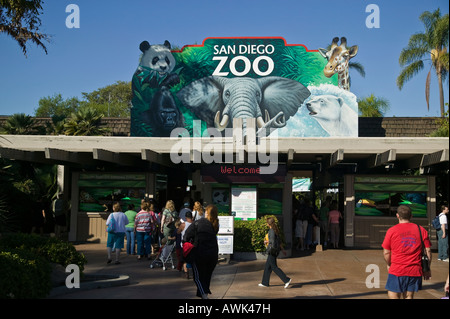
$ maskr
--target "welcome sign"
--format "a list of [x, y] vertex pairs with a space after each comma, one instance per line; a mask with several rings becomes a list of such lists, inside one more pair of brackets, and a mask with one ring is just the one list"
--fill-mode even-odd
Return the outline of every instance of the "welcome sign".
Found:
[[175, 128], [184, 128], [184, 136], [202, 136], [208, 127], [222, 131], [232, 127], [233, 118], [255, 118], [259, 133], [274, 132], [281, 137], [298, 137], [357, 136], [358, 122], [356, 96], [338, 85], [338, 75], [332, 76], [323, 70], [330, 64], [324, 51], [310, 50], [304, 45], [287, 44], [284, 38], [262, 38], [206, 38], [201, 45], [188, 45], [179, 50], [172, 50], [170, 43], [154, 44], [144, 41], [139, 45], [142, 55], [132, 81], [133, 95], [131, 117], [131, 135], [169, 137]]

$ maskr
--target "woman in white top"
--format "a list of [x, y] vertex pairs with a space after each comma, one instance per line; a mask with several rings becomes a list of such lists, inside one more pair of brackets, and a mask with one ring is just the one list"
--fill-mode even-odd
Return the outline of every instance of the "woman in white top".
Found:
[[111, 263], [112, 260], [111, 255], [113, 247], [115, 247], [116, 256], [115, 264], [120, 264], [119, 259], [120, 251], [124, 246], [124, 239], [126, 230], [125, 226], [129, 223], [127, 216], [123, 213], [120, 205], [117, 201], [113, 206], [113, 213], [110, 214], [106, 222], [106, 226], [110, 226], [112, 222], [114, 225], [114, 229], [108, 233], [107, 244], [107, 251], [108, 257], [107, 264]]
[[200, 202], [196, 201], [194, 204], [192, 212], [193, 220], [193, 221], [198, 220], [201, 218], [204, 218], [204, 211], [203, 207]]

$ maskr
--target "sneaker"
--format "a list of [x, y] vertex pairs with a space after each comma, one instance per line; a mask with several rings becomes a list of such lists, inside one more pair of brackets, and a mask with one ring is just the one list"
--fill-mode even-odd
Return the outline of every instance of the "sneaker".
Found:
[[448, 262], [449, 262], [449, 258], [447, 258], [441, 261]]
[[261, 287], [269, 287], [261, 283], [259, 283], [258, 286]]
[[291, 282], [291, 279], [289, 279], [289, 280], [284, 286], [285, 289], [288, 288]]

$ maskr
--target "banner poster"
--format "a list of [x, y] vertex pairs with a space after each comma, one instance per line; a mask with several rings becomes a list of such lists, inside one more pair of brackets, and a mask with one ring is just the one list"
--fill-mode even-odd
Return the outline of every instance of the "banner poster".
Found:
[[235, 219], [246, 220], [253, 220], [257, 218], [257, 189], [253, 187], [247, 187], [249, 188], [241, 187], [234, 187], [231, 189], [232, 201], [232, 208], [231, 206], [232, 215]]
[[[142, 53], [132, 80], [131, 136], [170, 137], [175, 128], [183, 128], [177, 131], [178, 136], [201, 137], [207, 128], [215, 128], [222, 132], [231, 127], [234, 118], [255, 118], [259, 136], [275, 135], [281, 137], [330, 137], [341, 136], [358, 137], [358, 109], [356, 96], [348, 90], [348, 60], [356, 54], [357, 50], [346, 49], [346, 40], [339, 46], [335, 37], [330, 49], [310, 49], [300, 44], [287, 44], [283, 37], [252, 37], [247, 38], [206, 38], [201, 45], [187, 45], [178, 50], [173, 50], [169, 40], [162, 44], [152, 44], [144, 40], [137, 49]], [[342, 74], [346, 74], [347, 78], [342, 78]]]

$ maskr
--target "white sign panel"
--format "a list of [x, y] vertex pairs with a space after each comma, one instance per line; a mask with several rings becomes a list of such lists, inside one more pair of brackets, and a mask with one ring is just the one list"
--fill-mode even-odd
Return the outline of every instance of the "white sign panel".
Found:
[[219, 222], [219, 227], [218, 234], [225, 235], [229, 235], [234, 233], [234, 217], [232, 216], [218, 216]]
[[244, 219], [242, 220], [256, 219], [257, 215], [257, 192], [256, 188], [232, 188], [231, 193], [232, 191], [232, 205], [231, 209], [233, 214], [235, 218]]
[[221, 236], [217, 236], [219, 252], [219, 254], [233, 254], [233, 235], [219, 235]]

